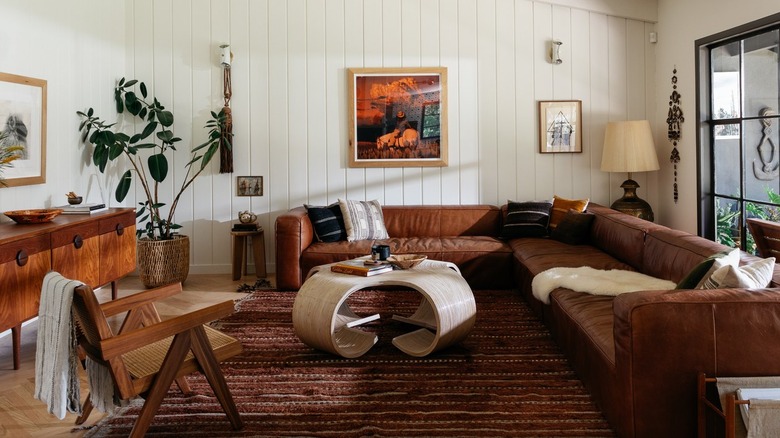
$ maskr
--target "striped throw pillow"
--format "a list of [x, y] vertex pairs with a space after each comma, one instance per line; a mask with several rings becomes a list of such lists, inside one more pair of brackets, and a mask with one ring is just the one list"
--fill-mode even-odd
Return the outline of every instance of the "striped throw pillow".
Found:
[[325, 207], [321, 206], [316, 206], [304, 205], [314, 228], [316, 239], [321, 242], [332, 242], [346, 240], [346, 230], [340, 206], [337, 202]]
[[376, 200], [368, 201], [355, 201], [339, 199], [339, 204], [343, 217], [348, 241], [379, 239], [385, 239], [389, 238], [385, 225], [382, 211], [380, 203]]
[[539, 237], [546, 236], [552, 203], [549, 201], [518, 202], [508, 201], [507, 214], [506, 220], [503, 226], [499, 238], [508, 239], [523, 237]]

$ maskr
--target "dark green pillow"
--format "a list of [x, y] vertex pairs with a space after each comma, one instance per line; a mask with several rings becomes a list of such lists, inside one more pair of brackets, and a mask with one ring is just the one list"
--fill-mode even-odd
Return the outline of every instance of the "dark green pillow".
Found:
[[566, 214], [552, 231], [550, 236], [554, 239], [570, 245], [579, 245], [587, 243], [589, 239], [591, 225], [595, 217], [593, 213], [581, 213], [575, 210], [569, 210]]
[[719, 252], [708, 257], [697, 265], [677, 284], [676, 289], [694, 289], [700, 282], [714, 264], [715, 260], [730, 253], [734, 249], [730, 249]]

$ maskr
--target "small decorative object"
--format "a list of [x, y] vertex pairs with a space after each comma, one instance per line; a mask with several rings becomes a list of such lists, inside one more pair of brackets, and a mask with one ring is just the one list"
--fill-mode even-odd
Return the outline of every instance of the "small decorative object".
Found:
[[348, 68], [349, 136], [348, 167], [446, 167], [448, 158], [447, 139], [447, 71], [445, 67], [422, 67], [418, 68]]
[[232, 53], [229, 45], [225, 44], [220, 46], [221, 51], [220, 56], [223, 69], [223, 83], [224, 105], [222, 111], [225, 116], [224, 127], [219, 141], [220, 159], [220, 173], [233, 173], [233, 167], [232, 140], [233, 135], [232, 130], [232, 111], [229, 105], [232, 94], [231, 65], [232, 61]]
[[238, 217], [239, 221], [243, 224], [245, 224], [254, 223], [257, 219], [257, 215], [249, 211], [241, 211], [243, 212], [239, 212]]
[[549, 43], [551, 44], [550, 49], [550, 62], [553, 64], [561, 64], [563, 61], [560, 56], [560, 47], [563, 42], [554, 40]]
[[667, 120], [668, 128], [668, 139], [673, 143], [673, 149], [671, 153], [670, 160], [674, 166], [674, 181], [673, 190], [674, 202], [677, 203], [679, 198], [677, 177], [678, 175], [678, 164], [680, 161], [680, 155], [677, 147], [678, 143], [681, 138], [681, 125], [684, 121], [683, 111], [680, 106], [680, 100], [681, 96], [677, 89], [677, 71], [675, 66], [671, 80], [673, 91], [670, 96]]
[[237, 192], [237, 196], [263, 196], [263, 176], [236, 176]]
[[763, 127], [761, 139], [756, 147], [761, 164], [753, 160], [753, 169], [755, 177], [760, 180], [770, 181], [776, 178], [780, 175], [780, 161], [778, 161], [778, 151], [776, 146], [770, 136], [772, 131], [771, 125], [777, 112], [767, 106], [759, 111], [760, 121]]
[[399, 254], [388, 257], [387, 261], [394, 266], [400, 269], [410, 269], [418, 265], [428, 258], [426, 255], [410, 254]]
[[3, 117], [0, 121], [0, 130], [3, 134], [0, 139], [0, 150], [10, 147], [16, 147], [15, 153], [23, 164], [12, 167], [0, 165], [0, 170], [4, 170], [3, 185], [10, 186], [19, 186], [44, 183], [46, 174], [46, 147], [47, 81], [45, 80], [5, 73], [0, 73], [0, 113]]
[[61, 214], [63, 210], [59, 209], [30, 209], [26, 210], [22, 210], [8, 211], [3, 214], [20, 224], [35, 224], [49, 222], [53, 220], [57, 216]]
[[390, 247], [387, 245], [373, 245], [371, 254], [372, 260], [380, 260], [382, 261], [387, 260], [390, 256]]
[[75, 192], [70, 191], [66, 194], [68, 202], [71, 205], [77, 205], [82, 203], [84, 197], [76, 195]]
[[571, 101], [539, 101], [540, 143], [540, 153], [582, 153], [581, 110], [581, 100]]

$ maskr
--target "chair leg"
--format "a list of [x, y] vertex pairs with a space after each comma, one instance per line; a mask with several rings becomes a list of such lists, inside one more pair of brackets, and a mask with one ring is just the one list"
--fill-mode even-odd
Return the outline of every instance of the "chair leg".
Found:
[[186, 331], [175, 335], [160, 369], [148, 393], [144, 404], [141, 410], [134, 426], [130, 434], [131, 438], [140, 438], [145, 435], [161, 403], [174, 380], [177, 372], [187, 353], [190, 349], [191, 339], [190, 331]]
[[227, 385], [218, 363], [213, 353], [213, 349], [209, 342], [206, 334], [204, 328], [201, 326], [193, 329], [192, 350], [202, 370], [227, 416], [232, 426], [235, 430], [239, 430], [244, 427], [229, 389]]
[[76, 425], [80, 425], [84, 423], [90, 415], [93, 408], [93, 405], [91, 401], [91, 392], [87, 397], [82, 407], [82, 415], [78, 416], [75, 422]]
[[175, 381], [177, 385], [181, 391], [185, 396], [190, 396], [194, 394], [187, 381], [184, 376], [175, 379]]

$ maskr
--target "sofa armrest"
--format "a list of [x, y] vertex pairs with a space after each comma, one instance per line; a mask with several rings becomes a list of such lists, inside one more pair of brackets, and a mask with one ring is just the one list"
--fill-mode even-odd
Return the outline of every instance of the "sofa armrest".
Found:
[[314, 232], [312, 224], [304, 207], [298, 207], [278, 216], [275, 223], [276, 261], [276, 280], [277, 288], [281, 290], [298, 290], [302, 284], [305, 273], [302, 272], [300, 262], [303, 251], [311, 245], [314, 239]]
[[618, 382], [625, 390], [627, 407], [626, 418], [636, 436], [696, 436], [696, 377], [699, 372], [721, 376], [780, 375], [780, 346], [777, 341], [780, 337], [780, 289], [747, 290], [743, 289], [721, 289], [717, 290], [649, 291], [619, 295], [614, 301], [615, 358]]

